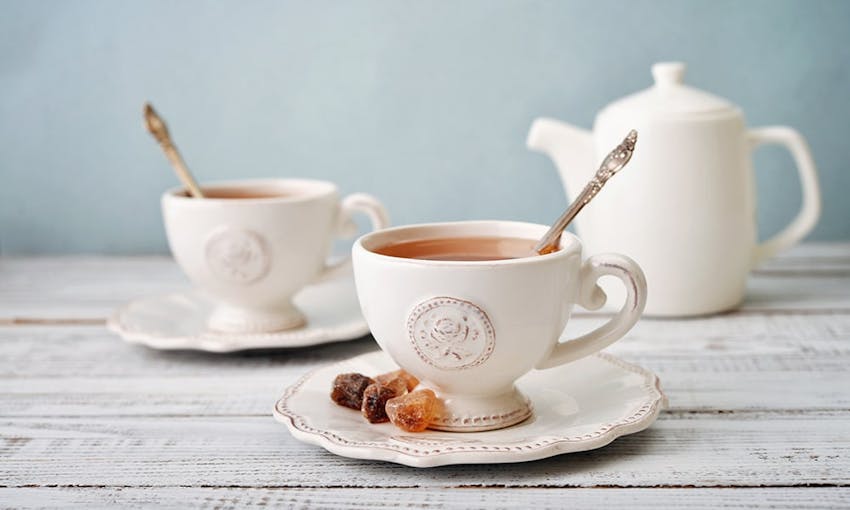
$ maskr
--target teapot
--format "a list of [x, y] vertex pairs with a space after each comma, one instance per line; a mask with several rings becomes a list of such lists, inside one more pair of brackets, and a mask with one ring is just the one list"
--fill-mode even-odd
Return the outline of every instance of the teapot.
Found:
[[[528, 148], [547, 154], [557, 166], [567, 193], [571, 199], [582, 190], [609, 148], [617, 144], [630, 129], [637, 129], [640, 138], [628, 169], [621, 171], [576, 219], [576, 228], [589, 252], [620, 252], [634, 258], [644, 270], [648, 284], [647, 314], [658, 316], [688, 316], [709, 314], [735, 308], [744, 298], [747, 273], [756, 265], [801, 240], [815, 225], [820, 214], [821, 202], [816, 167], [805, 139], [794, 129], [782, 126], [747, 129], [741, 110], [724, 99], [683, 84], [685, 65], [676, 61], [652, 65], [653, 86], [610, 104], [597, 114], [592, 132], [553, 119], [539, 118], [532, 123], [527, 141]], [[752, 150], [766, 144], [777, 144], [789, 149], [799, 172], [803, 196], [801, 210], [783, 230], [763, 243], [757, 243], [755, 183], [752, 161]], [[601, 285], [609, 297], [617, 298], [618, 290], [602, 281]]]

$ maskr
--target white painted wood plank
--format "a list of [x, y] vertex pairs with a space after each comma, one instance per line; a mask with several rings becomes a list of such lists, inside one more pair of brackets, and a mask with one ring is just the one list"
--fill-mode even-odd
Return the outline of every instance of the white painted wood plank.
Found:
[[271, 373], [287, 366], [295, 367], [302, 371], [325, 363], [343, 359], [377, 349], [377, 345], [371, 337], [304, 348], [261, 351], [250, 351], [222, 354], [193, 351], [161, 351], [126, 343], [113, 333], [100, 326], [0, 326], [0, 385], [4, 379], [23, 378], [55, 378], [85, 376], [105, 378], [119, 378], [141, 376], [157, 377], [167, 375], [187, 376], [206, 375], [217, 377], [239, 377], [266, 370]]
[[[5, 416], [129, 416], [244, 415], [265, 416], [284, 388], [313, 368], [377, 348], [371, 339], [305, 349], [224, 356], [190, 352], [160, 352], [122, 343], [110, 333], [96, 327], [0, 327], [0, 408]], [[850, 329], [850, 315], [803, 316], [745, 316], [724, 320], [716, 318], [680, 322], [644, 321], [628, 339], [612, 347], [609, 351], [657, 371], [674, 411], [800, 411], [808, 409], [850, 410]], [[595, 321], [590, 319], [577, 319], [577, 329], [588, 329]]]
[[[152, 368], [185, 371], [204, 367], [203, 361], [215, 364], [227, 359], [228, 368], [250, 362], [252, 366], [259, 362], [256, 358], [274, 363], [330, 359], [338, 351], [346, 351], [351, 346], [375, 345], [369, 341], [359, 340], [327, 344], [308, 348], [217, 354], [189, 351], [158, 351], [126, 344], [116, 335], [100, 327], [30, 326], [24, 327], [0, 326], [0, 375], [14, 375], [18, 370], [29, 375], [79, 373], [123, 374], [138, 368], [147, 374]], [[729, 314], [712, 317], [678, 321], [643, 318], [624, 339], [610, 348], [619, 355], [698, 358], [750, 355], [755, 356], [823, 354], [828, 356], [848, 354], [850, 346], [850, 317], [840, 314], [756, 315]], [[566, 335], [577, 335], [601, 324], [604, 318], [573, 317]]]
[[779, 253], [777, 256], [762, 263], [761, 266], [773, 264], [780, 265], [797, 260], [813, 259], [824, 260], [842, 260], [846, 263], [850, 263], [850, 242], [808, 242], [793, 247], [789, 250]]
[[[71, 417], [124, 416], [269, 416], [272, 405], [282, 393], [284, 388], [296, 380], [301, 372], [290, 370], [279, 374], [253, 375], [223, 379], [210, 376], [202, 377], [124, 378], [111, 380], [99, 378], [43, 379], [17, 379], [4, 382], [0, 402], [3, 416], [64, 416]], [[816, 371], [805, 372], [725, 373], [688, 373], [659, 371], [672, 411], [691, 412], [738, 412], [775, 411], [785, 413], [798, 413], [810, 410], [829, 410], [840, 411], [850, 409], [850, 396], [846, 390], [850, 385], [850, 375], [838, 372], [820, 373]]]
[[[174, 291], [186, 287], [189, 283], [169, 256], [150, 256], [146, 257], [78, 257], [0, 258], [0, 320], [7, 322], [37, 319], [98, 321], [105, 319], [117, 306], [135, 297]], [[835, 310], [850, 313], [850, 242], [799, 247], [763, 265], [750, 280], [748, 298], [742, 309], [754, 312], [802, 309], [811, 310]]]
[[[198, 353], [161, 353], [123, 344], [98, 327], [55, 328], [0, 327], [0, 473], [15, 485], [93, 485], [95, 492], [122, 485], [141, 491], [147, 485], [242, 485], [261, 488], [311, 486], [317, 489], [292, 503], [370, 501], [353, 495], [320, 499], [327, 487], [388, 486], [440, 495], [434, 488], [496, 485], [530, 487], [489, 500], [528, 504], [527, 491], [560, 492], [546, 487], [607, 486], [798, 486], [804, 484], [848, 485], [849, 415], [847, 355], [850, 343], [850, 244], [825, 247], [802, 247], [762, 267], [751, 280], [749, 297], [742, 313], [688, 321], [645, 320], [611, 352], [657, 370], [671, 399], [672, 409], [648, 432], [619, 440], [602, 451], [561, 457], [519, 466], [448, 467], [424, 472], [398, 466], [343, 459], [295, 441], [266, 415], [281, 389], [309, 368], [374, 348], [370, 340], [292, 351], [215, 356]], [[118, 259], [90, 258], [81, 264], [69, 259], [0, 259], [0, 320], [13, 318], [98, 320], [119, 303], [136, 295], [174, 290], [186, 284], [174, 264], [164, 258]], [[795, 499], [758, 497], [738, 504], [773, 502], [796, 508]], [[598, 318], [577, 318], [570, 327], [576, 331], [589, 328]], [[476, 499], [462, 500], [470, 489], [456, 489], [461, 501], [472, 507]], [[434, 505], [445, 505], [457, 499], [433, 500]], [[644, 506], [659, 506], [654, 495]], [[376, 488], [376, 501], [387, 501]], [[683, 495], [702, 489], [681, 489]], [[800, 495], [800, 502], [818, 502]]]
[[745, 313], [792, 313], [796, 311], [831, 311], [850, 314], [850, 276], [841, 275], [816, 277], [795, 275], [755, 274], [748, 279], [745, 299], [738, 311]]
[[802, 509], [806, 510], [838, 508], [850, 505], [850, 488], [769, 488], [685, 489], [669, 488], [545, 489], [533, 488], [513, 490], [496, 487], [484, 488], [445, 488], [438, 490], [418, 488], [393, 489], [357, 488], [232, 488], [158, 487], [130, 488], [126, 487], [86, 488], [75, 487], [47, 488], [0, 488], [0, 500], [10, 507], [23, 509], [76, 507], [95, 508], [120, 506], [124, 508], [169, 508], [193, 510], [245, 508], [379, 509], [384, 508], [486, 509], [625, 508], [633, 510], [656, 510], [660, 508], [688, 508], [692, 510], [713, 510], [718, 508], [779, 509]]
[[518, 465], [449, 466], [422, 471], [393, 464], [342, 458], [294, 440], [283, 426], [268, 418], [174, 418], [0, 419], [0, 463], [6, 486], [36, 485], [153, 486], [163, 485], [265, 487], [444, 487], [485, 486], [526, 487], [664, 486], [676, 487], [842, 485], [850, 485], [850, 414], [823, 413], [789, 416], [751, 413], [742, 415], [718, 415], [666, 414], [647, 431], [619, 439], [601, 450], [560, 456]]
[[806, 272], [810, 274], [837, 274], [850, 272], [850, 243], [808, 243], [794, 247], [791, 251], [781, 253], [777, 257], [767, 260], [758, 266], [755, 271], [761, 273], [771, 272], [788, 274], [793, 273]]
[[797, 245], [785, 251], [781, 252], [767, 262], [801, 258], [827, 258], [850, 257], [850, 242], [807, 242]]
[[[299, 378], [303, 370], [290, 369], [236, 377], [194, 376], [134, 377], [115, 379], [77, 377], [60, 379], [37, 378], [4, 380], [0, 403], [4, 416], [225, 416], [267, 416], [272, 405], [286, 387]], [[722, 364], [713, 372], [696, 372], [657, 369], [672, 410], [692, 412], [731, 412], [764, 411], [800, 412], [808, 410], [850, 410], [850, 396], [846, 390], [850, 385], [850, 376], [840, 371], [822, 372], [815, 370], [751, 372], [722, 372]]]
[[[172, 374], [186, 375], [199, 374], [222, 375], [237, 374], [241, 371], [292, 364], [308, 368], [320, 363], [346, 358], [376, 348], [371, 338], [328, 344], [309, 348], [268, 351], [252, 351], [225, 355], [188, 351], [162, 352], [124, 343], [119, 337], [101, 327], [30, 326], [24, 327], [0, 326], [0, 377], [118, 376]], [[842, 367], [840, 357], [850, 355], [850, 316], [837, 314], [763, 315], [728, 314], [713, 317], [680, 321], [644, 319], [621, 341], [609, 348], [610, 352], [639, 362], [661, 360], [667, 363], [679, 363], [689, 370], [697, 370], [702, 361], [707, 359], [724, 360], [726, 370], [782, 370], [787, 362], [804, 362], [810, 359], [817, 360], [819, 370]], [[577, 335], [599, 324], [604, 319], [575, 317], [568, 327], [568, 335]]]
[[170, 257], [154, 256], [150, 257], [62, 257], [0, 258], [0, 318], [8, 320], [14, 318], [68, 318], [104, 320], [120, 304], [139, 296], [171, 292], [188, 286], [188, 281]]

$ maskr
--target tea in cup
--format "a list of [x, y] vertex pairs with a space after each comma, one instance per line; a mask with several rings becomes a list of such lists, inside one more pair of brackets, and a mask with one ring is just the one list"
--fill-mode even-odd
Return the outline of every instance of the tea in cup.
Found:
[[208, 321], [208, 328], [213, 331], [233, 333], [263, 333], [295, 328], [305, 324], [305, 316], [292, 304], [292, 297], [306, 285], [339, 273], [348, 265], [348, 259], [331, 265], [326, 261], [334, 238], [352, 235], [357, 231], [351, 216], [356, 212], [364, 212], [370, 217], [372, 229], [386, 228], [388, 221], [384, 207], [371, 196], [357, 193], [340, 200], [337, 188], [332, 182], [301, 179], [257, 179], [214, 183], [203, 186], [205, 199], [190, 198], [181, 187], [170, 190], [162, 196], [162, 207], [168, 242], [175, 259], [193, 283], [212, 297], [216, 305]]
[[[508, 221], [471, 221], [404, 226], [366, 234], [355, 242], [352, 252], [356, 287], [363, 314], [378, 344], [401, 368], [417, 377], [441, 397], [441, 408], [429, 428], [452, 431], [478, 431], [502, 428], [521, 422], [533, 414], [530, 401], [516, 389], [514, 382], [532, 369], [544, 369], [562, 365], [597, 352], [625, 335], [640, 317], [646, 303], [646, 283], [641, 269], [629, 257], [613, 254], [595, 255], [582, 262], [582, 246], [579, 238], [564, 232], [558, 251], [538, 256], [532, 248], [547, 230], [548, 226]], [[625, 284], [627, 297], [622, 309], [604, 325], [576, 339], [559, 342], [575, 303], [592, 310], [602, 306], [606, 298], [596, 281], [604, 275], [616, 276]]]

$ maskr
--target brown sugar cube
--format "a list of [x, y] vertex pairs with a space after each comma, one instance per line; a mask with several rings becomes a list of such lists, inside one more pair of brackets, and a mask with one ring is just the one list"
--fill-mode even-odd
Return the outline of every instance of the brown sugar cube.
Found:
[[371, 423], [380, 423], [389, 421], [385, 408], [387, 401], [404, 394], [408, 391], [405, 381], [400, 378], [395, 378], [385, 383], [375, 382], [367, 387], [363, 394], [361, 411], [364, 417]]
[[400, 378], [405, 381], [408, 391], [412, 391], [419, 384], [419, 380], [414, 376], [401, 369], [395, 371], [382, 374], [375, 377], [375, 380], [382, 383], [386, 383], [396, 378]]
[[334, 379], [331, 394], [331, 399], [339, 405], [357, 410], [361, 410], [363, 394], [366, 388], [375, 381], [368, 377], [358, 373], [345, 373], [339, 375]]
[[403, 430], [410, 432], [420, 432], [425, 430], [430, 423], [436, 411], [437, 397], [431, 389], [421, 389], [389, 400], [386, 405], [386, 413], [393, 424]]

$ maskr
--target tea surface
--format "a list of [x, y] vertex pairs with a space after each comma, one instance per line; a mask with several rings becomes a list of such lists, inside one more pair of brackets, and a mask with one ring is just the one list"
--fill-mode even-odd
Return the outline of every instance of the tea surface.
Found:
[[372, 251], [376, 253], [393, 257], [447, 261], [489, 261], [513, 259], [527, 257], [535, 254], [534, 249], [537, 240], [511, 237], [493, 237], [457, 237], [425, 239], [408, 241], [386, 245]]
[[[291, 196], [294, 194], [278, 190], [270, 190], [266, 191], [258, 188], [221, 188], [205, 189], [201, 188], [205, 198], [216, 199], [253, 199], [278, 198]], [[180, 196], [188, 196], [187, 192], [182, 192]]]

